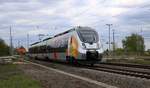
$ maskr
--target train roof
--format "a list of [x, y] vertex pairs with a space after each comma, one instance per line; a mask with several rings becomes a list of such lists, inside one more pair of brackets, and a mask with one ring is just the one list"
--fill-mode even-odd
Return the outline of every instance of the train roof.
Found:
[[55, 37], [68, 33], [74, 30], [80, 30], [84, 29], [89, 30], [94, 30], [92, 28], [88, 27], [84, 27], [78, 26], [78, 27], [68, 30], [62, 33], [60, 33], [54, 36]]
[[45, 41], [53, 38], [51, 37], [45, 39], [42, 41]]
[[64, 32], [58, 34], [53, 37], [51, 37], [47, 38], [42, 40], [44, 41], [36, 42], [30, 45], [34, 47], [34, 45], [37, 45], [38, 43], [39, 47], [41, 42], [46, 41], [53, 38], [63, 35], [70, 32], [74, 30], [86, 30], [84, 29], [89, 30], [94, 30], [90, 27], [86, 27], [78, 26], [76, 27], [71, 29]]
[[60, 33], [54, 36], [55, 37], [68, 33], [74, 30], [74, 28], [69, 30], [68, 30], [62, 33]]
[[86, 27], [84, 27], [79, 26], [74, 29], [79, 30], [95, 30], [93, 28], [85, 26]]
[[41, 42], [36, 42], [32, 44], [30, 45], [34, 45], [39, 43]]

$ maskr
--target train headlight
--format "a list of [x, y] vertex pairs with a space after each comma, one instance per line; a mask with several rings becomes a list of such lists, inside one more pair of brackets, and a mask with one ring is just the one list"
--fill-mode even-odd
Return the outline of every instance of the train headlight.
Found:
[[83, 42], [82, 44], [82, 45], [85, 50], [86, 46]]

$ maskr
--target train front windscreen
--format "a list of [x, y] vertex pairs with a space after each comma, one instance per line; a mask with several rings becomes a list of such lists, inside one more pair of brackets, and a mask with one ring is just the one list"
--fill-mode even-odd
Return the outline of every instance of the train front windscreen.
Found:
[[92, 30], [78, 30], [78, 33], [80, 38], [82, 42], [87, 43], [94, 43], [98, 42], [98, 35], [96, 31]]

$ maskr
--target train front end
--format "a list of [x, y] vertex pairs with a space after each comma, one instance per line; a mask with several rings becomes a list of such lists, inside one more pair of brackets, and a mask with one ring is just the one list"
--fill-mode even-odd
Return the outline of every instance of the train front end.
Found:
[[97, 32], [95, 30], [88, 27], [79, 27], [79, 31], [78, 29], [77, 32], [79, 40], [79, 47], [78, 49], [79, 53], [78, 57], [79, 55], [79, 61], [84, 62], [89, 64], [93, 64], [98, 63], [102, 60], [102, 55], [103, 51], [101, 45], [99, 41], [99, 37]]

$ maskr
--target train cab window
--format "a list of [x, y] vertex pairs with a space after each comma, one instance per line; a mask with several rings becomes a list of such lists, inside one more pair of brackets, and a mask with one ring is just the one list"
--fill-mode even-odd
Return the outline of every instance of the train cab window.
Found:
[[96, 31], [92, 30], [78, 30], [78, 34], [81, 41], [87, 43], [93, 43], [98, 42], [98, 35]]

